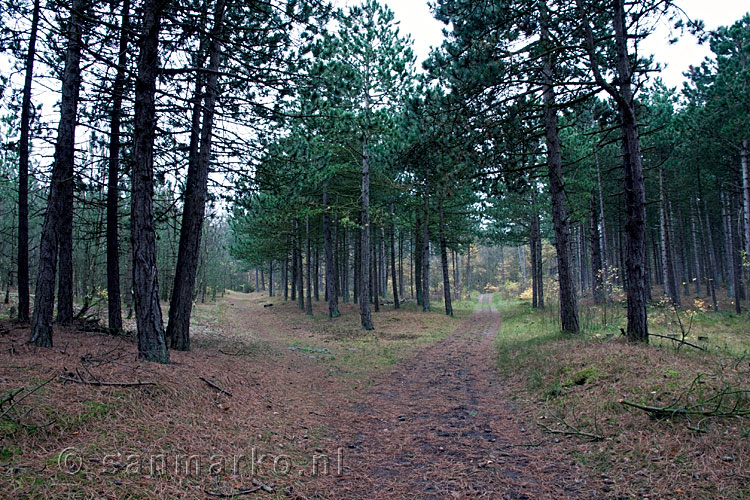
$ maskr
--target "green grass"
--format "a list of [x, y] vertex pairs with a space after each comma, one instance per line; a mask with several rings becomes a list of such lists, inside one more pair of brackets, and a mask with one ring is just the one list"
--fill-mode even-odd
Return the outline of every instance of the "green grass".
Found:
[[[454, 317], [444, 315], [444, 304], [433, 300], [431, 313], [423, 313], [421, 307], [412, 302], [405, 303], [398, 311], [386, 306], [378, 313], [373, 313], [375, 331], [367, 332], [360, 329], [358, 313], [350, 313], [331, 321], [328, 317], [320, 315], [305, 318], [304, 328], [313, 334], [307, 338], [284, 336], [279, 339], [297, 350], [300, 354], [312, 357], [330, 366], [330, 370], [356, 383], [370, 381], [373, 376], [404, 359], [420, 346], [442, 340], [452, 333], [477, 307], [477, 300], [461, 300], [453, 303]], [[324, 347], [328, 352], [319, 352]]]

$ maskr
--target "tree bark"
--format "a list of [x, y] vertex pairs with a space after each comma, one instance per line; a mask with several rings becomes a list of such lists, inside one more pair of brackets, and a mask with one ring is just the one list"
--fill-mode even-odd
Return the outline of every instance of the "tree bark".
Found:
[[349, 292], [349, 284], [350, 280], [349, 275], [349, 252], [350, 244], [349, 240], [350, 236], [348, 227], [344, 227], [343, 229], [342, 260], [342, 271], [341, 276], [342, 280], [342, 299], [344, 303], [348, 303], [350, 301]]
[[467, 252], [466, 276], [466, 284], [467, 296], [468, 300], [471, 300], [471, 244], [469, 244]]
[[268, 289], [269, 293], [269, 297], [273, 297], [274, 295], [274, 290], [273, 273], [274, 261], [270, 259], [269, 264], [269, 284]]
[[683, 294], [688, 297], [690, 293], [689, 284], [690, 276], [689, 278], [688, 249], [685, 239], [683, 216], [682, 207], [678, 203], [677, 218], [676, 247], [680, 262], [680, 267], [681, 281], [683, 288]]
[[299, 226], [299, 221], [295, 219], [295, 234], [296, 238], [295, 255], [297, 262], [297, 272], [298, 308], [301, 310], [305, 310], [304, 273], [304, 270], [302, 256], [302, 247], [301, 232]]
[[108, 309], [108, 325], [110, 332], [117, 333], [122, 332], [122, 320], [120, 286], [118, 216], [119, 188], [119, 165], [121, 117], [125, 83], [130, 24], [130, 0], [124, 0], [122, 8], [119, 47], [118, 66], [113, 86], [108, 167], [107, 212], [106, 214], [107, 222], [106, 236], [107, 242], [107, 287]]
[[[532, 220], [533, 233], [532, 238], [534, 242], [532, 250], [532, 260], [534, 263], [534, 287], [535, 307], [540, 308], [544, 308], [544, 291], [542, 261], [542, 245], [540, 220], [537, 202], [537, 193], [535, 187], [532, 191], [532, 207], [533, 211]], [[503, 259], [501, 247], [501, 263]]]
[[424, 203], [424, 212], [423, 235], [422, 242], [423, 246], [422, 265], [422, 300], [423, 312], [430, 312], [430, 291], [429, 284], [430, 262], [430, 244], [429, 221], [429, 203], [430, 189], [429, 178], [425, 184]]
[[604, 287], [604, 272], [602, 262], [602, 255], [600, 243], [601, 239], [599, 232], [598, 210], [593, 192], [590, 203], [590, 217], [591, 221], [590, 234], [590, 240], [592, 259], [591, 258], [593, 281], [593, 295], [595, 304], [601, 304], [605, 302]]
[[[543, 74], [544, 84], [543, 98], [544, 108], [544, 123], [547, 151], [547, 162], [553, 213], [553, 221], [555, 233], [555, 244], [557, 252], [560, 302], [560, 314], [563, 332], [576, 333], [580, 330], [579, 326], [577, 300], [570, 251], [570, 238], [569, 219], [567, 211], [562, 170], [561, 146], [558, 129], [558, 122], [553, 81], [553, 53], [544, 57], [544, 70]], [[543, 34], [547, 29], [542, 27]]]
[[403, 260], [403, 242], [404, 244], [403, 235], [403, 230], [399, 228], [399, 242], [398, 251], [399, 255], [398, 272], [398, 284], [400, 297], [403, 299], [405, 297], [404, 290], [404, 283]]
[[599, 221], [601, 225], [600, 240], [602, 271], [603, 276], [602, 278], [604, 299], [607, 300], [607, 288], [609, 285], [609, 271], [607, 245], [606, 234], [606, 225], [604, 207], [603, 193], [601, 177], [601, 172], [598, 153], [598, 148], [594, 152], [597, 171], [598, 203], [599, 203]]
[[666, 196], [664, 191], [663, 174], [662, 169], [659, 169], [659, 209], [660, 219], [661, 253], [664, 288], [664, 295], [670, 299], [674, 305], [679, 305], [679, 299], [677, 298], [672, 255], [671, 254], [671, 241], [669, 233], [669, 224], [667, 218], [667, 205]]
[[297, 289], [298, 273], [296, 249], [297, 242], [296, 220], [295, 223], [295, 227], [294, 234], [292, 235], [290, 248], [292, 265], [291, 294], [291, 300], [296, 302], [297, 298]]
[[353, 301], [356, 305], [359, 300], [361, 277], [361, 259], [360, 255], [361, 249], [361, 231], [357, 230], [355, 232], [354, 253], [353, 276]]
[[[368, 143], [368, 138], [365, 132], [362, 145], [362, 168], [361, 191], [361, 224], [362, 228], [361, 232], [360, 259], [360, 287], [359, 296], [361, 325], [364, 330], [373, 330], [374, 326], [372, 320], [370, 308], [370, 234], [370, 217], [369, 213], [370, 191], [370, 177]], [[366, 96], [366, 107], [369, 112], [369, 93]]]
[[31, 95], [40, 10], [40, 0], [35, 0], [32, 13], [32, 19], [26, 60], [25, 77], [22, 100], [19, 149], [18, 228], [17, 282], [18, 286], [18, 321], [26, 324], [30, 318], [29, 254], [29, 216], [28, 193], [29, 159], [30, 141], [29, 137], [31, 116]]
[[320, 285], [320, 269], [319, 250], [317, 244], [316, 246], [314, 258], [315, 261], [314, 266], [314, 290], [313, 292], [315, 301], [318, 302], [320, 301], [319, 291]]
[[65, 218], [64, 211], [72, 200], [72, 190], [75, 149], [75, 131], [80, 83], [80, 63], [82, 28], [81, 16], [88, 4], [87, 0], [75, 0], [71, 9], [71, 15], [66, 28], [67, 47], [62, 82], [62, 89], [59, 126], [47, 208], [43, 225], [39, 251], [40, 259], [30, 337], [30, 343], [42, 347], [52, 347], [52, 324], [54, 301], [54, 289], [60, 239], [69, 235], [72, 239], [72, 225], [70, 234], [61, 230]]
[[745, 262], [743, 264], [745, 279], [747, 302], [747, 318], [750, 322], [750, 168], [748, 160], [749, 150], [748, 140], [743, 140], [741, 147], [741, 165], [743, 181], [743, 197], [744, 219], [743, 229], [744, 235]]
[[447, 251], [447, 246], [444, 222], [444, 214], [442, 201], [439, 201], [439, 240], [441, 256], [444, 295], [445, 309], [446, 315], [453, 316], [453, 311], [451, 299], [450, 280]]
[[[206, 81], [200, 137], [200, 152], [197, 159], [189, 162], [186, 184], [178, 253], [169, 311], [167, 334], [171, 348], [183, 351], [190, 351], [190, 336], [189, 331], [193, 297], [205, 211], [210, 165], [215, 105], [218, 94], [218, 73], [221, 57], [221, 40], [223, 36], [225, 4], [225, 0], [217, 0], [214, 15], [214, 24], [210, 36], [208, 75]], [[196, 94], [200, 94], [200, 84], [196, 84]], [[201, 101], [201, 96], [196, 95], [197, 103]]]
[[131, 236], [133, 251], [133, 279], [139, 358], [168, 364], [169, 360], [159, 300], [159, 289], [156, 262], [156, 242], [154, 225], [153, 194], [154, 159], [153, 155], [156, 126], [155, 98], [156, 92], [156, 81], [159, 71], [159, 58], [158, 47], [162, 12], [167, 6], [167, 0], [145, 0], [142, 6], [142, 35], [135, 95], [134, 148], [134, 163], [132, 175]]
[[626, 26], [625, 0], [613, 0], [613, 21], [615, 36], [616, 86], [607, 82], [601, 73], [592, 30], [584, 10], [582, 0], [577, 0], [578, 10], [585, 30], [587, 50], [591, 69], [597, 84], [615, 100], [618, 109], [623, 137], [623, 150], [625, 173], [626, 242], [627, 248], [625, 283], [627, 294], [627, 336], [629, 340], [648, 342], [647, 294], [645, 270], [646, 210], [645, 188], [637, 119], [632, 86], [633, 73], [631, 60], [628, 50], [629, 35]]
[[711, 228], [708, 214], [706, 210], [706, 205], [702, 191], [700, 171], [698, 171], [698, 177], [699, 197], [703, 205], [704, 215], [699, 213], [699, 217], [705, 216], [705, 226], [702, 230], [706, 238], [703, 243], [706, 250], [705, 261], [707, 265], [706, 274], [706, 281], [707, 293], [711, 296], [714, 312], [718, 311], [718, 305], [716, 296], [715, 283], [716, 270], [715, 257], [712, 250], [713, 246], [710, 229]]
[[331, 223], [330, 208], [328, 204], [327, 183], [323, 188], [322, 200], [324, 212], [323, 213], [323, 228], [325, 261], [325, 272], [326, 294], [328, 305], [330, 318], [335, 318], [340, 316], [340, 312], [338, 306], [338, 299], [335, 292], [334, 258], [333, 253], [331, 231], [330, 227]]
[[690, 207], [691, 207], [690, 221], [691, 225], [691, 234], [693, 246], [694, 267], [695, 279], [695, 289], [697, 298], [701, 298], [701, 283], [703, 279], [702, 272], [702, 265], [700, 248], [698, 244], [698, 234], [696, 228], [696, 218], [697, 218], [695, 206], [691, 203]]
[[733, 248], [734, 246], [732, 225], [731, 208], [728, 204], [727, 198], [725, 192], [721, 191], [720, 195], [721, 201], [721, 215], [722, 227], [724, 238], [724, 243], [725, 265], [727, 269], [728, 278], [727, 289], [728, 298], [735, 298], [735, 302], [739, 302], [738, 294], [737, 281], [734, 272], [734, 253]]
[[414, 237], [414, 246], [411, 252], [414, 261], [412, 266], [414, 273], [414, 279], [416, 290], [416, 295], [417, 305], [423, 305], [422, 273], [423, 245], [423, 234], [424, 232], [421, 217], [417, 214]]
[[313, 290], [311, 266], [312, 259], [311, 252], [310, 229], [309, 214], [306, 218], [306, 272], [307, 286], [306, 309], [306, 314], [311, 316], [313, 315], [312, 304], [312, 294]]
[[282, 279], [283, 297], [285, 302], [288, 301], [288, 295], [289, 291], [288, 282], [288, 251], [286, 255], [285, 254], [282, 270]]
[[391, 218], [390, 229], [390, 249], [391, 265], [392, 283], [394, 303], [394, 309], [400, 309], [399, 294], [399, 290], [397, 278], [395, 243], [394, 205], [391, 201], [390, 207], [390, 214]]

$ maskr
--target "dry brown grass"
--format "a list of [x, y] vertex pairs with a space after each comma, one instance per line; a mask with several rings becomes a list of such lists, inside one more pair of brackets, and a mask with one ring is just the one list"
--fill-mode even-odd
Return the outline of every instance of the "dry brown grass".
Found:
[[[25, 344], [29, 331], [4, 322], [0, 328], [0, 400], [19, 387], [29, 389], [52, 377], [51, 382], [18, 404], [7, 419], [0, 421], [0, 498], [207, 498], [206, 490], [227, 492], [250, 485], [253, 477], [274, 486], [274, 493], [263, 493], [264, 498], [294, 498], [297, 489], [313, 471], [313, 458], [328, 454], [334, 463], [337, 450], [326, 448], [332, 441], [327, 416], [356, 396], [353, 389], [383, 368], [404, 357], [417, 344], [446, 336], [461, 320], [407, 310], [395, 313], [388, 307], [375, 316], [376, 332], [362, 336], [354, 306], [342, 305], [344, 316], [334, 321], [324, 317], [324, 303], [315, 304], [315, 318], [307, 317], [292, 304], [273, 299], [274, 307], [263, 308], [270, 300], [262, 295], [233, 293], [214, 303], [196, 307], [192, 353], [171, 352], [173, 364], [167, 366], [137, 361], [133, 339], [55, 328], [55, 349], [36, 349]], [[129, 387], [101, 387], [60, 381], [59, 375], [80, 375], [104, 381], [154, 381], [155, 386]], [[205, 377], [231, 393], [232, 397], [220, 393], [198, 378]], [[64, 450], [69, 450], [74, 473], [66, 469]], [[253, 449], [261, 465], [250, 466]], [[329, 353], [311, 352], [324, 347]]]
[[[748, 417], [671, 416], [657, 419], [640, 410], [623, 406], [621, 400], [661, 407], [684, 407], [696, 405], [723, 391], [745, 391], [725, 396], [722, 407], [731, 412], [736, 405], [747, 410], [750, 406], [750, 361], [729, 348], [706, 353], [684, 347], [678, 352], [669, 341], [660, 346], [634, 345], [614, 336], [586, 334], [573, 338], [556, 335], [542, 313], [530, 312], [526, 303], [516, 302], [504, 305], [505, 321], [497, 341], [500, 353], [500, 368], [515, 384], [529, 420], [551, 429], [571, 431], [571, 426], [585, 433], [603, 436], [603, 440], [589, 441], [582, 435], [557, 435], [561, 449], [570, 459], [589, 468], [593, 475], [600, 475], [603, 490], [614, 498], [660, 498], [741, 499], [750, 496], [750, 422]], [[722, 322], [702, 322], [701, 331], [719, 335], [711, 326]], [[713, 409], [715, 400], [705, 408]]]

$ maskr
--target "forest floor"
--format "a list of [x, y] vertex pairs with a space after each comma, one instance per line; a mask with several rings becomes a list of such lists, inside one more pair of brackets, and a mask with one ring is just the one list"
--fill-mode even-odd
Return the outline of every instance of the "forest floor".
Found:
[[[343, 317], [330, 321], [325, 302], [314, 303], [314, 317], [306, 316], [292, 303], [258, 294], [234, 293], [194, 309], [193, 352], [171, 352], [173, 364], [166, 366], [136, 361], [133, 339], [57, 328], [54, 350], [35, 349], [25, 344], [29, 331], [0, 322], [0, 402], [0, 440], [0, 498], [214, 498], [383, 499], [748, 498], [748, 419], [650, 419], [639, 410], [625, 411], [616, 401], [622, 396], [649, 403], [684, 389], [690, 375], [713, 362], [666, 347], [629, 346], [618, 339], [590, 336], [574, 339], [545, 334], [544, 313], [531, 312], [522, 302], [508, 303], [481, 296], [479, 306], [467, 301], [456, 304], [456, 318], [422, 313], [411, 303], [396, 311], [386, 305], [374, 316], [376, 331], [362, 332], [355, 304], [341, 304]], [[723, 362], [722, 380], [733, 385], [747, 383], [747, 359], [738, 357], [735, 365]], [[155, 385], [105, 386], [79, 382], [151, 382]], [[718, 379], [705, 376], [705, 400]], [[640, 382], [630, 371], [645, 374]], [[616, 380], [612, 372], [629, 373]]]

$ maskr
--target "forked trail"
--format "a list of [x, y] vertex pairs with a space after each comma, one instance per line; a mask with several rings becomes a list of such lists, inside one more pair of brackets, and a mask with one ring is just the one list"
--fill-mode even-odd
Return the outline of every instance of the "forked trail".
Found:
[[492, 304], [490, 295], [481, 295], [477, 311], [447, 338], [422, 350], [378, 379], [358, 405], [341, 410], [330, 422], [343, 449], [343, 467], [340, 475], [320, 478], [310, 484], [310, 494], [333, 499], [549, 499], [598, 497], [586, 485], [582, 473], [567, 460], [546, 447], [536, 429], [525, 429], [521, 418], [509, 399], [508, 391], [496, 374], [493, 338], [501, 323], [501, 316]]

